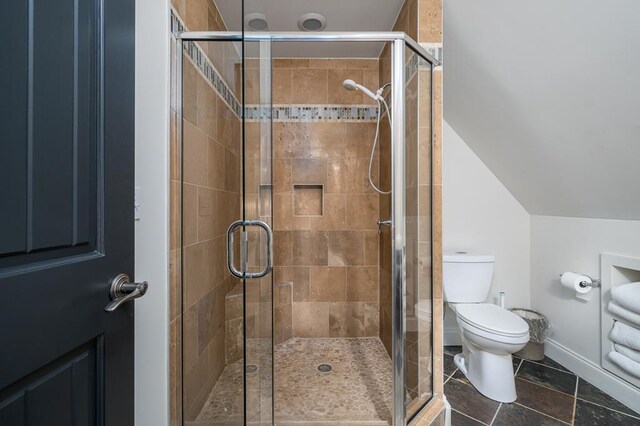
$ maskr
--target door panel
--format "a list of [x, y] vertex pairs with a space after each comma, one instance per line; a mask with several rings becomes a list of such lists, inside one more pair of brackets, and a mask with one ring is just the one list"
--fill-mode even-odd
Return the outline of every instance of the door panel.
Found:
[[65, 0], [53, 2], [42, 0], [19, 0], [0, 4], [0, 26], [11, 34], [0, 56], [0, 151], [0, 289], [3, 294], [0, 305], [0, 425], [45, 424], [91, 424], [124, 425], [133, 424], [133, 304], [127, 303], [111, 314], [103, 310], [110, 300], [109, 280], [120, 273], [133, 274], [134, 46], [134, 2], [130, 0]]
[[98, 339], [64, 356], [30, 375], [7, 389], [8, 398], [4, 406], [0, 406], [0, 425], [16, 425], [25, 424], [28, 417], [28, 425], [88, 425], [97, 423], [97, 414], [104, 409], [97, 391], [99, 381], [102, 375], [102, 354], [97, 352], [102, 350], [102, 340]]
[[[269, 272], [263, 277], [244, 279], [245, 363], [245, 422], [265, 425], [273, 423], [273, 395], [274, 383], [273, 332], [274, 301], [273, 274], [271, 270], [273, 257], [271, 236], [262, 228], [254, 226], [245, 226], [247, 238], [247, 270], [251, 273]], [[253, 110], [258, 112], [255, 120], [249, 120], [244, 113], [243, 198], [243, 208], [245, 224], [257, 220], [269, 228], [273, 227], [272, 176], [271, 76], [271, 40], [253, 41], [244, 40], [244, 85], [243, 98], [245, 111]]]

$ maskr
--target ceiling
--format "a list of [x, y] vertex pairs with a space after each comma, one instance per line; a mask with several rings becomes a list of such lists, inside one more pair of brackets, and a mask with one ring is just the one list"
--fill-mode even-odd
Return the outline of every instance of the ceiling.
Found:
[[[325, 31], [391, 31], [404, 0], [245, 0], [245, 14], [259, 12], [266, 15], [270, 31], [300, 31], [297, 25], [298, 18], [304, 14], [312, 12], [321, 14], [326, 18], [327, 24]], [[382, 43], [347, 43], [343, 42], [323, 43], [305, 43], [277, 42], [273, 47], [273, 57], [315, 57], [378, 58], [382, 49]], [[242, 0], [214, 0], [227, 26], [230, 31], [241, 31]]]
[[446, 120], [531, 214], [624, 219], [640, 219], [640, 26], [640, 3], [636, 0], [620, 0], [613, 2], [574, 0], [540, 0], [533, 2], [505, 0], [445, 0], [444, 5], [444, 115]]

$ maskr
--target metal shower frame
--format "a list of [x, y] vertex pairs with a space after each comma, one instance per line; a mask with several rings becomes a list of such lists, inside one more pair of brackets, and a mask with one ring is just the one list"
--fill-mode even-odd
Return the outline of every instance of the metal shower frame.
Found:
[[[182, 98], [183, 42], [211, 41], [242, 42], [246, 41], [265, 42], [387, 42], [391, 43], [391, 56], [392, 60], [391, 75], [392, 88], [391, 93], [391, 110], [393, 110], [391, 164], [392, 187], [391, 202], [392, 206], [391, 231], [393, 237], [392, 248], [392, 312], [393, 414], [393, 425], [406, 425], [405, 373], [404, 343], [406, 339], [406, 259], [405, 164], [405, 47], [409, 47], [414, 53], [430, 64], [432, 73], [434, 68], [441, 65], [440, 61], [404, 32], [324, 32], [320, 33], [306, 32], [231, 32], [186, 31], [174, 33], [177, 43], [176, 91], [177, 109], [177, 129], [178, 145], [182, 146]], [[431, 84], [431, 128], [433, 123], [433, 88]], [[427, 401], [414, 413], [413, 418], [427, 405]], [[429, 139], [433, 147], [433, 135]]]

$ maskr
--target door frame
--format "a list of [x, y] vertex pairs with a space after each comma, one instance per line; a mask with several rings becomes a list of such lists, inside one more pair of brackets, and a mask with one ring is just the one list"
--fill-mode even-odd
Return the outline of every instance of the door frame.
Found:
[[169, 340], [170, 319], [169, 314], [169, 209], [170, 93], [170, 5], [154, 0], [136, 0], [135, 77], [135, 186], [139, 188], [141, 220], [135, 222], [135, 267], [136, 277], [149, 281], [149, 289], [145, 296], [135, 301], [135, 424], [139, 426], [170, 425]]

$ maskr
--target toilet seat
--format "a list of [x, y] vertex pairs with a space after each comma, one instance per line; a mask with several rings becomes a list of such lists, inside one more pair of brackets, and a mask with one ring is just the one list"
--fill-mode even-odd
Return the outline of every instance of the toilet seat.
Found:
[[496, 341], [515, 344], [528, 341], [529, 337], [529, 327], [527, 323], [517, 315], [501, 307], [491, 304], [457, 304], [455, 308], [459, 324], [465, 329], [470, 332], [489, 339]]

